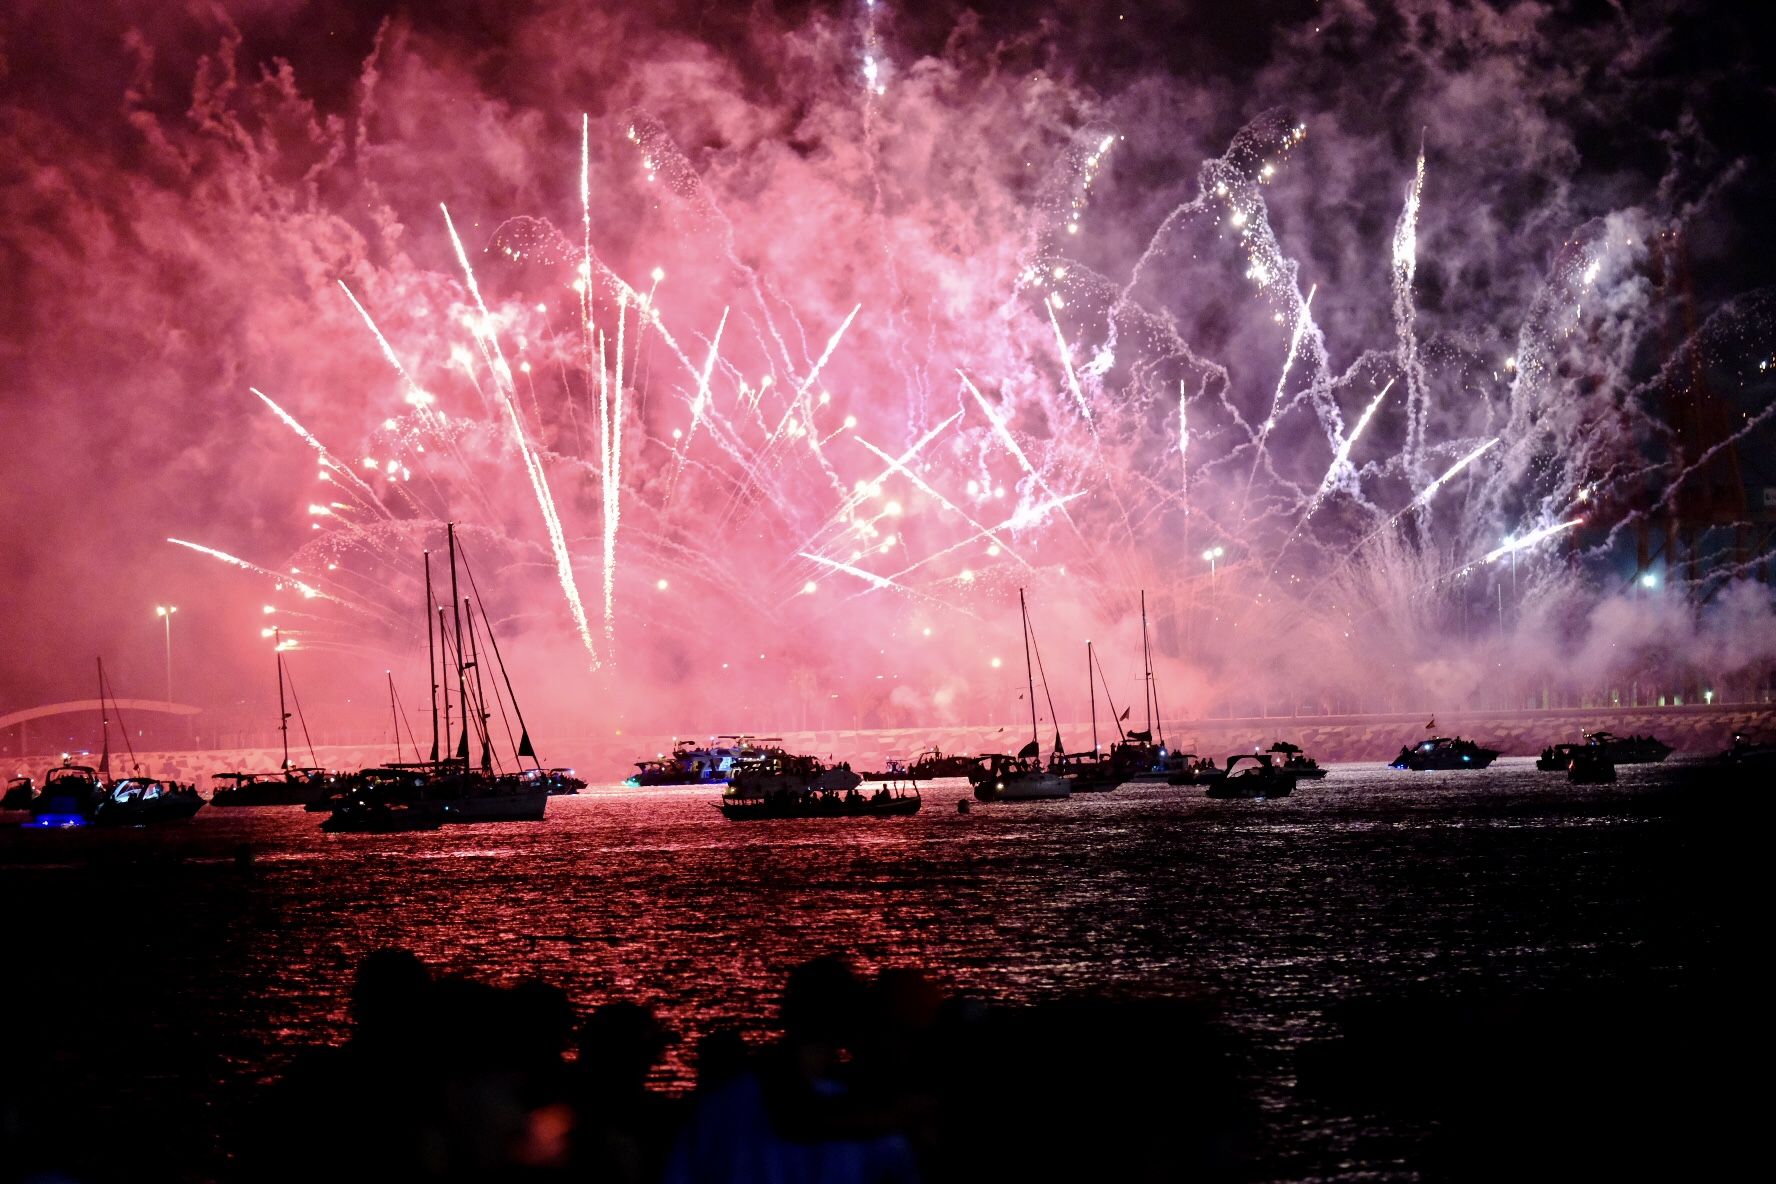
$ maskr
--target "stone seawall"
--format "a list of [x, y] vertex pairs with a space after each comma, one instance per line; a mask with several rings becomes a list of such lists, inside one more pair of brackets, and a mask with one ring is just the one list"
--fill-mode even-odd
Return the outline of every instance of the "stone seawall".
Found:
[[[1534, 755], [1550, 743], [1577, 741], [1585, 731], [1608, 730], [1623, 735], [1651, 733], [1685, 754], [1706, 755], [1726, 749], [1735, 734], [1776, 740], [1776, 705], [1718, 705], [1685, 707], [1438, 713], [1435, 734], [1463, 736], [1511, 755]], [[1389, 760], [1402, 746], [1428, 737], [1427, 716], [1395, 714], [1362, 716], [1276, 717], [1189, 721], [1166, 725], [1166, 738], [1173, 746], [1221, 758], [1281, 739], [1292, 741], [1323, 761], [1363, 762]], [[857, 769], [880, 768], [888, 757], [910, 758], [934, 745], [948, 752], [1014, 751], [1027, 741], [1027, 732], [1015, 724], [1001, 727], [935, 727], [923, 729], [779, 732], [786, 748], [852, 764]], [[670, 750], [673, 737], [646, 735], [543, 739], [542, 754], [548, 765], [574, 767], [590, 781], [614, 781], [632, 772], [632, 761]], [[141, 768], [149, 775], [198, 782], [206, 791], [212, 773], [237, 769], [273, 770], [281, 754], [274, 749], [140, 753]], [[387, 745], [323, 747], [316, 753], [327, 767], [353, 769], [389, 760]], [[13, 771], [38, 777], [59, 759], [59, 753], [24, 759]], [[1061, 727], [1070, 748], [1090, 747], [1090, 723], [1070, 723]], [[1114, 733], [1101, 722], [1099, 739], [1107, 747]], [[113, 754], [113, 773], [125, 773], [121, 757]]]

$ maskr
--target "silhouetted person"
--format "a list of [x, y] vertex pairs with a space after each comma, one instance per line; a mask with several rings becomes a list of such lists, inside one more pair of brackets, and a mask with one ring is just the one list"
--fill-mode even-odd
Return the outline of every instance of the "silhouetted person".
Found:
[[896, 1113], [856, 1099], [844, 1077], [843, 1061], [864, 1016], [865, 992], [846, 962], [831, 957], [814, 960], [791, 971], [781, 1007], [782, 1039], [727, 1084], [700, 1098], [692, 1117], [673, 1148], [666, 1175], [669, 1184], [700, 1184], [742, 1180], [806, 1182], [810, 1184], [887, 1184], [918, 1179], [910, 1144], [900, 1133]]
[[650, 1007], [620, 1000], [595, 1008], [581, 1027], [575, 1108], [578, 1116], [574, 1138], [575, 1173], [592, 1180], [639, 1183], [657, 1181], [663, 1172], [667, 1152], [680, 1119], [681, 1105], [648, 1087], [648, 1080], [677, 1035], [658, 1021]]
[[721, 1027], [708, 1032], [698, 1040], [695, 1050], [696, 1089], [699, 1094], [706, 1094], [718, 1089], [730, 1082], [747, 1068], [750, 1052], [742, 1033], [731, 1027]]

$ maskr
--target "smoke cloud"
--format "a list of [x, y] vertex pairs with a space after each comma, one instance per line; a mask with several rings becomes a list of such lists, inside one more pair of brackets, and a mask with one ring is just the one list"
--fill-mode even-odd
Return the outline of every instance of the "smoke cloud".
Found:
[[[1636, 539], [1722, 480], [1673, 408], [1700, 377], [1755, 501], [1771, 439], [1769, 255], [1749, 215], [1771, 196], [1768, 95], [1729, 6], [1276, 2], [1237, 20], [1188, 5], [1115, 15], [1093, 5], [900, 11], [886, 2], [707, 11], [555, 3], [368, 6], [270, 0], [233, 4], [18, 5], [0, 21], [0, 246], [7, 434], [15, 464], [0, 496], [13, 585], [0, 694], [15, 706], [83, 695], [90, 652], [104, 652], [124, 694], [160, 695], [167, 637], [153, 606], [173, 602], [173, 697], [250, 714], [269, 694], [267, 626], [284, 628], [316, 714], [386, 713], [385, 669], [416, 713], [426, 699], [422, 549], [448, 603], [443, 523], [454, 521], [534, 734], [994, 722], [1027, 710], [1017, 589], [1027, 588], [1046, 681], [1038, 714], [1083, 717], [1088, 637], [1120, 709], [1140, 695], [1140, 592], [1145, 590], [1165, 712], [1439, 706], [1657, 685], [1759, 686], [1776, 655], [1763, 526], [1728, 518], [1656, 556], [1657, 588], [1640, 587]], [[165, 541], [189, 539], [277, 574], [256, 574]]]

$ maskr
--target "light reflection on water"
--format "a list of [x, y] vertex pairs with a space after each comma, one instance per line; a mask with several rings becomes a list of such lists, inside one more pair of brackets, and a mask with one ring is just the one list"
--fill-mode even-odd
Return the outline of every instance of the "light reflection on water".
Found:
[[[1279, 1173], [1352, 1176], [1391, 1170], [1363, 1158], [1370, 1145], [1398, 1149], [1399, 1132], [1372, 1132], [1295, 1096], [1292, 1052], [1326, 1030], [1325, 1008], [1352, 995], [1479, 978], [1523, 991], [1634, 976], [1652, 986], [1683, 985], [1684, 961], [1660, 946], [1675, 906], [1655, 898], [1661, 878], [1646, 876], [1667, 822], [1647, 794], [1670, 770], [1627, 768], [1618, 786], [1575, 788], [1518, 760], [1484, 772], [1424, 775], [1345, 766], [1283, 801], [1211, 802], [1196, 790], [1144, 785], [1057, 803], [983, 805], [960, 815], [964, 782], [929, 783], [922, 812], [911, 819], [730, 823], [713, 809], [714, 791], [601, 787], [550, 802], [546, 823], [466, 826], [402, 835], [324, 835], [301, 809], [205, 810], [190, 825], [153, 831], [0, 835], [0, 878], [11, 899], [55, 896], [83, 909], [120, 994], [153, 1000], [142, 1021], [195, 1042], [202, 1068], [191, 1088], [215, 1098], [279, 1065], [297, 1045], [340, 1036], [350, 967], [372, 948], [403, 944], [443, 969], [505, 984], [536, 976], [563, 986], [582, 1009], [617, 995], [652, 1003], [688, 1039], [723, 1023], [764, 1038], [786, 969], [814, 955], [841, 950], [863, 967], [921, 965], [952, 989], [1017, 1003], [1082, 991], [1208, 998], [1247, 1045], [1259, 1105], [1275, 1119], [1273, 1165]], [[127, 919], [105, 912], [104, 900], [149, 898], [156, 906]], [[666, 1075], [682, 1085], [689, 1071], [674, 1059]], [[53, 950], [47, 926], [34, 940]]]

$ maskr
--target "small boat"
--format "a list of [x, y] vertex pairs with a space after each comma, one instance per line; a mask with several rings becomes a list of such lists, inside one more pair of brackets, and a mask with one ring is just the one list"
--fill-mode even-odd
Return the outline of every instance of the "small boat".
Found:
[[[273, 629], [282, 751], [282, 761], [278, 773], [262, 773], [237, 770], [214, 774], [211, 804], [220, 808], [298, 805], [311, 806], [327, 798], [338, 782], [338, 776], [318, 766], [311, 739], [309, 745], [312, 767], [294, 767], [290, 760], [288, 723], [293, 716], [286, 704], [286, 670], [283, 657], [284, 647], [280, 632]], [[308, 734], [293, 681], [288, 681], [289, 698], [295, 699], [296, 714], [306, 741]]]
[[895, 758], [886, 758], [884, 771], [866, 771], [860, 774], [863, 781], [872, 783], [909, 781], [916, 779], [909, 769], [906, 761]]
[[1312, 780], [1324, 778], [1326, 771], [1314, 759], [1304, 754], [1302, 749], [1293, 743], [1276, 740], [1267, 751], [1281, 758], [1281, 766], [1285, 771], [1293, 773], [1297, 780]]
[[1586, 746], [1578, 744], [1563, 743], [1545, 747], [1536, 762], [1536, 769], [1545, 772], [1561, 772], [1569, 769], [1575, 751]]
[[1573, 784], [1601, 784], [1612, 783], [1617, 780], [1616, 767], [1604, 748], [1594, 745], [1575, 746], [1570, 758], [1567, 774], [1569, 782]]
[[1442, 771], [1486, 768], [1500, 755], [1499, 751], [1481, 747], [1469, 740], [1446, 737], [1434, 737], [1415, 746], [1403, 747], [1390, 766], [1395, 769], [1418, 771]]
[[1050, 759], [1049, 772], [1058, 773], [1068, 780], [1070, 793], [1095, 793], [1113, 791], [1125, 780], [1110, 754], [1102, 752], [1099, 741], [1096, 708], [1096, 682], [1093, 643], [1088, 639], [1086, 643], [1088, 688], [1093, 745], [1089, 752], [1068, 754], [1057, 751]]
[[1227, 770], [1216, 765], [1212, 757], [1199, 757], [1191, 753], [1179, 753], [1174, 763], [1181, 766], [1167, 778], [1168, 783], [1175, 786], [1209, 785], [1225, 777]]
[[[1195, 784], [1197, 780], [1191, 776], [1194, 754], [1176, 752], [1167, 746], [1163, 732], [1163, 715], [1159, 706], [1156, 676], [1153, 668], [1144, 590], [1139, 598], [1142, 630], [1144, 708], [1145, 728], [1138, 730], [1126, 729], [1120, 741], [1112, 744], [1110, 757], [1124, 783], [1150, 783]], [[1109, 694], [1109, 683], [1104, 679], [1111, 710], [1115, 714], [1114, 700]], [[1125, 710], [1117, 719], [1125, 719], [1131, 713]]]
[[864, 780], [845, 763], [829, 767], [816, 757], [792, 754], [777, 749], [762, 759], [736, 767], [729, 780], [729, 794], [747, 798], [757, 798], [779, 793], [800, 794], [844, 793], [855, 789]]
[[135, 774], [114, 781], [110, 777], [109, 721], [112, 713], [120, 713], [100, 660], [97, 664], [102, 724], [102, 751], [98, 768], [74, 764], [65, 756], [61, 767], [47, 771], [43, 788], [27, 805], [33, 818], [24, 825], [37, 828], [63, 828], [90, 825], [117, 826], [145, 825], [190, 819], [205, 803], [193, 785], [141, 776], [126, 727], [121, 729]]
[[322, 830], [331, 833], [390, 833], [406, 831], [437, 830], [444, 820], [436, 813], [419, 806], [354, 796], [339, 805], [321, 825]]
[[1662, 762], [1674, 751], [1673, 747], [1649, 735], [1638, 735], [1619, 737], [1608, 731], [1599, 731], [1588, 734], [1586, 746], [1600, 749], [1612, 764], [1637, 764]]
[[907, 769], [908, 777], [916, 779], [930, 779], [969, 776], [975, 765], [975, 758], [966, 755], [946, 754], [936, 747], [920, 753]]
[[1716, 765], [1738, 770], [1763, 773], [1776, 772], [1776, 743], [1759, 743], [1747, 742], [1742, 735], [1736, 734], [1731, 747], [1717, 756], [1714, 761]]
[[1049, 770], [1062, 776], [1068, 780], [1071, 793], [1091, 793], [1112, 791], [1123, 783], [1123, 779], [1116, 771], [1113, 763], [1107, 754], [1089, 753], [1058, 754], [1050, 760]]
[[1209, 785], [1204, 796], [1217, 799], [1264, 799], [1288, 796], [1295, 788], [1297, 777], [1276, 761], [1272, 753], [1236, 754], [1229, 757], [1222, 776]]
[[909, 780], [902, 783], [884, 784], [871, 793], [863, 793], [855, 785], [843, 791], [787, 788], [763, 789], [756, 786], [730, 785], [718, 806], [724, 816], [733, 821], [817, 818], [873, 818], [910, 816], [920, 809], [922, 802], [916, 782]]
[[23, 825], [39, 828], [62, 828], [88, 825], [105, 791], [99, 774], [92, 766], [74, 765], [65, 756], [62, 765], [46, 772], [42, 789], [28, 804], [32, 819]]
[[[1033, 737], [1015, 756], [997, 753], [979, 755], [968, 775], [975, 799], [984, 802], [1064, 799], [1070, 796], [1072, 785], [1067, 777], [1043, 766], [1034, 689], [1032, 659], [1032, 631], [1024, 592], [1020, 587], [1019, 594], [1024, 636], [1027, 690]], [[1055, 751], [1057, 758], [1063, 753], [1057, 724]]]
[[35, 782], [30, 776], [21, 775], [12, 778], [0, 800], [0, 810], [27, 810], [35, 795]]
[[772, 753], [783, 752], [778, 738], [757, 739], [748, 735], [724, 735], [715, 739], [728, 742], [701, 745], [689, 740], [677, 741], [671, 754], [636, 762], [637, 771], [623, 782], [627, 787], [727, 784], [736, 769], [757, 763]]
[[120, 778], [109, 785], [94, 807], [90, 821], [97, 826], [132, 826], [189, 819], [206, 803], [192, 785], [139, 776]]
[[1064, 799], [1071, 795], [1072, 786], [1066, 777], [1044, 768], [1036, 755], [1029, 756], [988, 753], [975, 758], [976, 766], [970, 777], [975, 799], [985, 802]]
[[576, 795], [587, 786], [587, 782], [577, 776], [573, 768], [557, 767], [547, 770], [543, 777], [549, 796], [567, 796]]
[[258, 773], [235, 771], [214, 774], [211, 804], [221, 808], [260, 806], [308, 805], [320, 802], [339, 779], [338, 775], [321, 768], [289, 768], [279, 772]]

